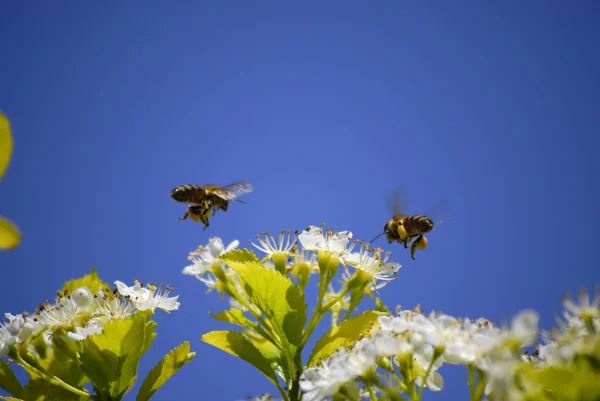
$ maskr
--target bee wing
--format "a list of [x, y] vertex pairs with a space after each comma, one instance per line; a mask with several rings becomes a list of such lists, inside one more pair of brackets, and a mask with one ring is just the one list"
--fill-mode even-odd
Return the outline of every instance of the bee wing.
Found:
[[449, 200], [445, 199], [440, 200], [433, 206], [427, 211], [425, 215], [432, 219], [436, 225], [440, 224], [448, 220], [452, 219], [453, 215], [453, 208]]
[[385, 199], [388, 209], [393, 216], [402, 215], [406, 213], [408, 196], [407, 198], [408, 191], [406, 185], [400, 185], [393, 190], [386, 193]]
[[214, 189], [214, 194], [225, 200], [230, 201], [234, 200], [240, 196], [253, 190], [252, 184], [248, 182], [237, 182], [232, 184], [231, 184], [221, 188], [220, 190]]

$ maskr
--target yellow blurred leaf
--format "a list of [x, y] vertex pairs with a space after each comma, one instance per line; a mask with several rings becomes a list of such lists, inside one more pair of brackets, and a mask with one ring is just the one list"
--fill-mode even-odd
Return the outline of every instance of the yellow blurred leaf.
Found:
[[10, 250], [16, 248], [20, 243], [21, 237], [20, 232], [16, 226], [12, 222], [5, 218], [0, 217], [0, 250]]
[[12, 137], [10, 128], [10, 124], [8, 120], [4, 114], [0, 111], [0, 182], [9, 164], [11, 158], [12, 152]]

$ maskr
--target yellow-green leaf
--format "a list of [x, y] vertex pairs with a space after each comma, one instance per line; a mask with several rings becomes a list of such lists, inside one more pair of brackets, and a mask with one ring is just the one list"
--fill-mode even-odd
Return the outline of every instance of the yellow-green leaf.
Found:
[[9, 397], [1, 396], [0, 394], [0, 398], [1, 400], [10, 401], [25, 401], [19, 398]]
[[110, 291], [111, 289], [110, 285], [104, 282], [99, 278], [97, 273], [96, 268], [92, 268], [91, 273], [80, 278], [71, 280], [66, 282], [63, 286], [62, 291], [68, 291], [68, 293], [72, 293], [75, 290], [81, 287], [86, 287], [95, 295], [101, 289], [106, 289]]
[[153, 343], [155, 338], [156, 338], [157, 334], [154, 332], [157, 326], [157, 322], [151, 320], [146, 323], [145, 332], [145, 344], [141, 352], [141, 356], [142, 354], [143, 356]]
[[251, 364], [264, 374], [273, 384], [277, 384], [277, 379], [273, 370], [267, 360], [255, 346], [239, 332], [231, 331], [213, 331], [202, 336], [202, 341], [214, 346]]
[[242, 278], [242, 287], [253, 304], [257, 306], [264, 314], [276, 331], [278, 336], [283, 340], [282, 346], [286, 349], [289, 359], [293, 361], [301, 336], [306, 319], [306, 306], [303, 292], [288, 279], [276, 271], [256, 262], [237, 262], [230, 260], [223, 261]]
[[145, 343], [145, 330], [149, 315], [145, 313], [137, 313], [131, 317], [113, 321], [105, 326], [102, 333], [88, 337], [82, 341], [83, 351], [80, 355], [81, 368], [92, 382], [96, 391], [106, 398], [119, 399], [130, 389], [134, 382], [140, 356]]
[[139, 401], [148, 401], [156, 391], [178, 370], [193, 359], [196, 353], [194, 352], [189, 352], [190, 350], [189, 342], [186, 341], [168, 353], [149, 373], [143, 383], [138, 393], [136, 400]]
[[12, 136], [11, 131], [10, 124], [6, 116], [0, 111], [0, 183], [3, 177], [10, 162], [12, 154]]
[[374, 311], [366, 311], [366, 312], [343, 321], [339, 326], [333, 327], [324, 335], [320, 338], [312, 352], [307, 366], [313, 366], [326, 359], [334, 353], [337, 349], [351, 345], [357, 341], [363, 336], [368, 337], [372, 329], [379, 327], [377, 318], [385, 314]]
[[82, 397], [62, 387], [60, 387], [42, 379], [33, 379], [24, 387], [22, 398], [28, 401], [81, 401]]
[[19, 230], [11, 221], [4, 217], [0, 217], [0, 250], [11, 250], [16, 248], [20, 243], [21, 239], [21, 235]]
[[16, 377], [13, 371], [4, 361], [5, 360], [0, 359], [0, 387], [16, 397], [20, 397], [22, 392], [22, 387], [20, 383]]
[[260, 262], [259, 258], [255, 255], [253, 251], [246, 249], [234, 249], [220, 256], [220, 260], [228, 260], [238, 262]]
[[209, 312], [212, 317], [220, 321], [227, 322], [239, 325], [262, 333], [262, 328], [255, 322], [247, 318], [242, 310], [234, 308], [214, 314]]

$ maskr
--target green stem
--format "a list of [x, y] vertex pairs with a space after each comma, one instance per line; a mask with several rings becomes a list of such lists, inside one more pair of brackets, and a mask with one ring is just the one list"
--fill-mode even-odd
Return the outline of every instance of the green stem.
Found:
[[17, 362], [28, 369], [34, 372], [42, 378], [51, 383], [55, 385], [63, 388], [81, 397], [85, 397], [91, 399], [92, 395], [86, 391], [77, 388], [72, 386], [55, 376], [37, 368], [31, 365], [25, 361], [18, 352], [15, 352], [16, 355], [11, 355]]
[[419, 390], [418, 395], [418, 399], [421, 400], [422, 396], [422, 394], [426, 385], [426, 381], [432, 369], [435, 362], [441, 355], [442, 354], [434, 351], [434, 354], [431, 362], [427, 370], [424, 378], [423, 379], [423, 384]]
[[473, 365], [469, 364], [468, 367], [468, 383], [470, 391], [470, 401], [475, 401], [474, 397], [475, 393], [474, 376], [474, 369]]
[[371, 401], [378, 401], [378, 400], [375, 393], [372, 388], [372, 387], [369, 383], [365, 383], [365, 387], [366, 386], [371, 398]]
[[480, 370], [477, 371], [478, 380], [477, 387], [475, 392], [474, 399], [476, 401], [480, 401], [482, 397], [485, 390], [485, 380], [484, 376]]
[[282, 397], [282, 400], [286, 401], [290, 401], [289, 397], [287, 395], [283, 389], [280, 385], [278, 381], [278, 379], [275, 383], [277, 388], [279, 391]]
[[324, 314], [329, 310], [338, 302], [343, 299], [348, 292], [349, 292], [349, 288], [346, 286], [338, 296], [337, 296], [327, 304], [323, 307], [324, 312], [322, 313]]
[[415, 385], [412, 372], [412, 359], [408, 359], [405, 363], [402, 364], [401, 372], [404, 379], [404, 383], [406, 387], [406, 391], [409, 396], [411, 400], [416, 401], [417, 393], [416, 395]]

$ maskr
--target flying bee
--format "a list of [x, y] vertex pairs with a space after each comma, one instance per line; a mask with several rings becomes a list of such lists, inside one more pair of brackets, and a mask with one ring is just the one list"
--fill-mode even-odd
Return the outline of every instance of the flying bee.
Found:
[[208, 218], [212, 212], [213, 217], [218, 210], [227, 211], [229, 202], [234, 200], [243, 203], [238, 197], [253, 190], [252, 185], [248, 182], [237, 182], [232, 184], [222, 187], [213, 184], [203, 185], [188, 184], [179, 186], [171, 191], [170, 196], [175, 200], [179, 202], [190, 203], [185, 213], [179, 220], [185, 220], [188, 216], [194, 221], [205, 223], [204, 230], [209, 226]]
[[440, 201], [428, 212], [424, 215], [410, 215], [406, 213], [406, 190], [404, 186], [400, 186], [387, 195], [387, 201], [392, 217], [384, 224], [384, 231], [372, 240], [371, 243], [385, 233], [388, 243], [397, 242], [403, 244], [405, 249], [411, 244], [410, 251], [411, 258], [415, 261], [414, 254], [417, 249], [424, 250], [427, 245], [427, 239], [424, 234], [431, 232], [434, 227], [432, 216], [449, 215], [449, 204], [445, 201]]

